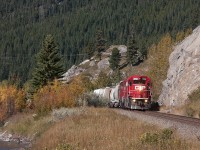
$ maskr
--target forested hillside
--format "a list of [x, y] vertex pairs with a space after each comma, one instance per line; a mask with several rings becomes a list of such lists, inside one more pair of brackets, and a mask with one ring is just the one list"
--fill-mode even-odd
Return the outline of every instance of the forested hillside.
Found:
[[41, 43], [45, 35], [52, 34], [59, 46], [60, 51], [64, 58], [64, 63], [66, 69], [73, 64], [81, 61], [88, 56], [83, 55], [83, 49], [88, 46], [89, 43], [94, 43], [96, 30], [100, 28], [103, 32], [108, 45], [115, 44], [127, 44], [128, 36], [130, 32], [130, 27], [133, 25], [137, 36], [137, 41], [144, 54], [147, 53], [146, 49], [153, 43], [154, 43], [163, 35], [169, 31], [173, 36], [179, 31], [196, 27], [200, 22], [199, 12], [200, 0], [122, 0], [124, 1], [116, 0], [44, 0], [1, 0], [0, 5], [0, 81], [5, 79], [16, 80], [23, 83], [30, 78], [32, 69], [35, 65], [35, 55], [41, 48]]

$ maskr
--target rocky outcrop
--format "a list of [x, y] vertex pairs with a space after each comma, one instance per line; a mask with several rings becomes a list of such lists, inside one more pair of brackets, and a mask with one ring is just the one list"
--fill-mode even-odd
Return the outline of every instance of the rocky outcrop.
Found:
[[60, 80], [67, 83], [75, 76], [76, 76], [85, 71], [86, 70], [82, 68], [77, 66], [73, 65], [66, 73], [62, 75], [64, 77], [59, 79]]
[[[13, 149], [20, 149], [18, 150], [30, 149], [32, 145], [31, 143], [33, 139], [27, 137], [23, 137], [19, 135], [13, 135], [9, 133], [6, 132], [8, 131], [5, 131], [1, 133], [0, 131], [0, 142], [2, 142], [7, 145], [9, 145], [9, 147], [12, 147], [13, 145]], [[16, 148], [16, 144], [18, 144], [17, 146]]]
[[[116, 48], [118, 49], [122, 57], [126, 57], [126, 55], [127, 47], [124, 45], [111, 45], [106, 51], [102, 53], [102, 59], [99, 61], [95, 60], [95, 57], [93, 57], [89, 59], [85, 60], [81, 63], [78, 66], [74, 65], [65, 73], [61, 76], [63, 77], [58, 80], [64, 81], [62, 82], [67, 83], [68, 83], [72, 78], [84, 72], [91, 74], [93, 79], [96, 79], [98, 75], [102, 70], [111, 70], [109, 66], [110, 66], [109, 61], [110, 55], [111, 57], [112, 51], [115, 47]], [[108, 71], [109, 74], [110, 71]], [[122, 61], [121, 63], [123, 63]]]
[[183, 105], [187, 102], [188, 98], [188, 95], [200, 86], [200, 26], [195, 29], [191, 35], [186, 38], [180, 43], [176, 46], [174, 50], [171, 54], [169, 58], [169, 64], [170, 66], [167, 74], [167, 78], [163, 83], [163, 89], [158, 101], [163, 104], [167, 106], [179, 106]]
[[110, 63], [109, 62], [109, 58], [106, 58], [102, 60], [97, 63], [98, 69], [100, 70], [109, 68]]
[[118, 49], [120, 54], [122, 55], [126, 53], [127, 51], [127, 46], [123, 45], [114, 45], [110, 46], [110, 47], [106, 52], [110, 54], [111, 55], [113, 49], [116, 48]]

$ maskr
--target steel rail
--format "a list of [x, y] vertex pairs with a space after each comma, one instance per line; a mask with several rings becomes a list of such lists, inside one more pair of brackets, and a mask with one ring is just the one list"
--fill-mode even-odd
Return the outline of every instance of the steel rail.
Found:
[[177, 115], [164, 113], [160, 112], [147, 111], [141, 112], [143, 111], [133, 111], [134, 113], [138, 113], [143, 115], [155, 117], [162, 119], [172, 120], [177, 122], [186, 124], [200, 127], [200, 119], [196, 118], [189, 117]]

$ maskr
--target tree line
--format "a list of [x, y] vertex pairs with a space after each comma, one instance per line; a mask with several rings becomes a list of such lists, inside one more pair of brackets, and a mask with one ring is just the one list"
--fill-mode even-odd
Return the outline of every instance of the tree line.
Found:
[[158, 42], [158, 39], [168, 32], [173, 36], [175, 36], [177, 32], [185, 30], [189, 28], [194, 28], [200, 23], [199, 12], [200, 1], [193, 0], [187, 1], [189, 0], [145, 0], [141, 1], [137, 0], [123, 0], [125, 1], [113, 0], [108, 1], [106, 0], [87, 0], [83, 1], [79, 0], [74, 1], [72, 0], [29, 0], [25, 1], [13, 0], [2, 0], [0, 7], [0, 63], [0, 81], [7, 79], [14, 82], [19, 82], [20, 86], [32, 77], [33, 68], [36, 66], [35, 58], [40, 49], [42, 44], [41, 42], [47, 34], [52, 34], [59, 47], [59, 52], [63, 57], [63, 62], [65, 70], [66, 70], [74, 64], [79, 63], [88, 56], [83, 54], [89, 49], [94, 49], [97, 30], [99, 29], [103, 32], [108, 45], [117, 44], [127, 44], [131, 30], [133, 24], [135, 28], [135, 39], [142, 54], [147, 55], [147, 50], [150, 45]]

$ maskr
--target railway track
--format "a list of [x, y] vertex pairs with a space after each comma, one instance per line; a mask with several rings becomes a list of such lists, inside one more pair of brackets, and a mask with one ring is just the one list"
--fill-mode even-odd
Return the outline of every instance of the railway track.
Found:
[[146, 115], [155, 117], [163, 119], [165, 119], [178, 122], [181, 123], [187, 124], [189, 125], [196, 126], [200, 127], [200, 119], [196, 118], [189, 117], [177, 115], [164, 113], [159, 112], [147, 111], [143, 112], [137, 111], [135, 111], [135, 113], [139, 113], [143, 115]]
[[114, 111], [117, 113], [121, 114], [130, 118], [140, 120], [144, 122], [158, 126], [162, 128], [170, 128], [175, 129], [178, 134], [185, 139], [192, 140], [190, 139], [200, 141], [200, 119], [182, 116], [164, 113], [151, 111], [135, 111], [137, 110], [132, 111], [123, 109], [115, 109]]

